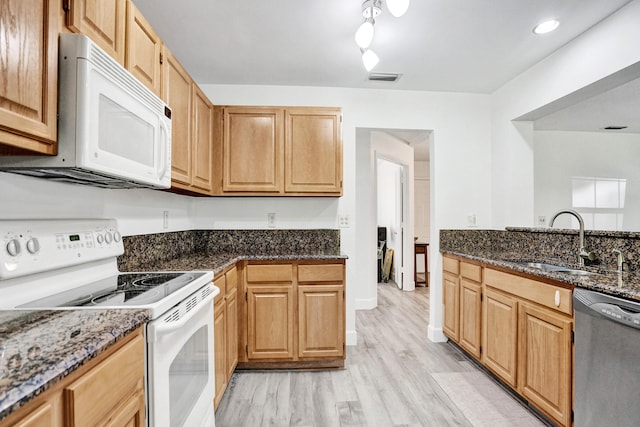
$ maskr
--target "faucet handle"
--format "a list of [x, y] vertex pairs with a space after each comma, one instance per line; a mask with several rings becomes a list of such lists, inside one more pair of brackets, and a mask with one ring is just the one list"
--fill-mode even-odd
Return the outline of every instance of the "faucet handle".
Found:
[[587, 251], [583, 246], [580, 250], [579, 256], [583, 259], [585, 260], [594, 261], [596, 258], [595, 252]]
[[621, 272], [623, 271], [623, 266], [626, 261], [624, 256], [622, 252], [618, 249], [613, 249], [611, 252], [616, 255], [617, 263], [618, 270]]

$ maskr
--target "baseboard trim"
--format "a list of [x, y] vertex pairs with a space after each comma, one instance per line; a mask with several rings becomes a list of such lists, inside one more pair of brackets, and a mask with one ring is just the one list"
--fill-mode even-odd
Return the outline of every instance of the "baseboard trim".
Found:
[[377, 307], [377, 297], [373, 297], [375, 298], [367, 298], [357, 299], [355, 300], [355, 304], [356, 310], [369, 310], [373, 309]]
[[444, 334], [442, 330], [442, 328], [435, 328], [430, 325], [429, 324], [428, 331], [428, 339], [433, 342], [447, 342], [448, 338]]
[[357, 345], [357, 332], [355, 331], [346, 331], [346, 345], [349, 346], [353, 346]]

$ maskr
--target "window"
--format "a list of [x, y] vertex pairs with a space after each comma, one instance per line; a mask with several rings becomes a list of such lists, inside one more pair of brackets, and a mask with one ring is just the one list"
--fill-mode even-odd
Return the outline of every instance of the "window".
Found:
[[[572, 177], [572, 202], [573, 208], [583, 216], [585, 223], [585, 228], [597, 230], [622, 230], [623, 224], [623, 218], [627, 180], [614, 178], [582, 177]], [[572, 226], [577, 227], [576, 220], [572, 218]]]

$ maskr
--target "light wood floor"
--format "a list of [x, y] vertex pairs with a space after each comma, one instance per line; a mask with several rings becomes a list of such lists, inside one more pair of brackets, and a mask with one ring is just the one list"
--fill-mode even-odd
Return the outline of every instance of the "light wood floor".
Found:
[[357, 346], [347, 346], [346, 369], [320, 372], [256, 371], [242, 371], [234, 374], [216, 414], [216, 427], [257, 426], [314, 426], [318, 427], [347, 426], [492, 426], [544, 426], [541, 422], [512, 397], [449, 344], [431, 342], [426, 338], [429, 304], [428, 288], [421, 287], [414, 292], [401, 292], [393, 283], [379, 284], [378, 308], [356, 312]]

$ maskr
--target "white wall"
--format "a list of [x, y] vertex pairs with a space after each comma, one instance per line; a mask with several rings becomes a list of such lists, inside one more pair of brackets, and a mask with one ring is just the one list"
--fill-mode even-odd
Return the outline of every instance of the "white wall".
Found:
[[[414, 233], [420, 242], [429, 242], [430, 238], [430, 217], [429, 213], [430, 201], [430, 192], [429, 161], [414, 161]], [[424, 262], [420, 256], [419, 261], [418, 271], [424, 271]]]
[[499, 229], [508, 226], [534, 226], [533, 190], [533, 127], [531, 123], [512, 123], [511, 121], [523, 115], [569, 95], [618, 71], [640, 62], [640, 52], [635, 41], [640, 40], [640, 0], [634, 0], [610, 17], [598, 24], [509, 82], [492, 94], [492, 142], [491, 147], [492, 171], [492, 226]]
[[[534, 131], [534, 174], [535, 218], [546, 216], [548, 222], [552, 214], [560, 209], [571, 208], [582, 211], [586, 229], [594, 229], [593, 222], [585, 212], [590, 210], [574, 206], [572, 200], [572, 177], [592, 177], [602, 179], [626, 179], [626, 194], [623, 212], [624, 216], [623, 226], [617, 230], [624, 231], [640, 231], [640, 169], [637, 164], [640, 157], [640, 135], [633, 134], [596, 132]], [[563, 215], [554, 223], [554, 227], [571, 228], [571, 216]], [[615, 228], [606, 227], [610, 230]]]

